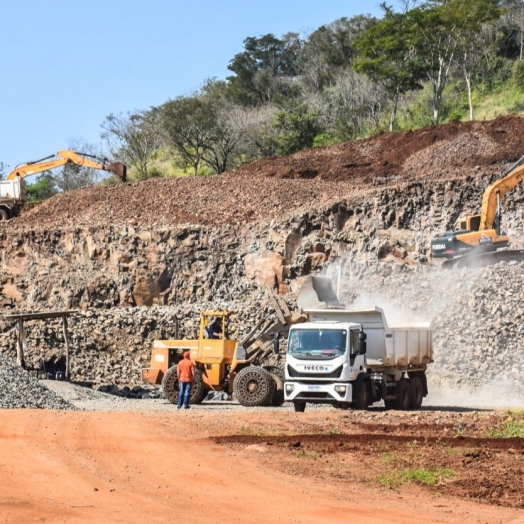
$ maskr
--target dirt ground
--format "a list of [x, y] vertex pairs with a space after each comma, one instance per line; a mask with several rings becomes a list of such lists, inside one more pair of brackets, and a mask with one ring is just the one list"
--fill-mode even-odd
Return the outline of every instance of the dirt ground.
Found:
[[[131, 411], [91, 411], [63, 412], [26, 410], [0, 411], [0, 522], [94, 523], [171, 522], [178, 517], [195, 523], [264, 522], [322, 523], [326, 522], [399, 523], [437, 522], [448, 523], [524, 523], [524, 439], [501, 439], [488, 436], [512, 423], [513, 417], [504, 412], [428, 408], [421, 412], [388, 412], [379, 409], [363, 413], [314, 408], [300, 415], [287, 409], [225, 409], [213, 403], [188, 411], [176, 412], [171, 405], [161, 412], [146, 412], [147, 401], [141, 401], [143, 409]], [[438, 471], [435, 485], [425, 485], [421, 479], [406, 483], [406, 471]]]

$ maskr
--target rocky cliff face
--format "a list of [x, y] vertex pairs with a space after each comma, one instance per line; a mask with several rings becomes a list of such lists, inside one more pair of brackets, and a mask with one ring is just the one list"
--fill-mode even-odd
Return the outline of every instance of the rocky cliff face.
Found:
[[[450, 226], [460, 215], [478, 211], [484, 190], [512, 159], [499, 124], [488, 123], [482, 135], [482, 125], [450, 127], [449, 137], [426, 138], [433, 130], [403, 135], [407, 146], [402, 150], [400, 136], [388, 135], [348, 145], [348, 151], [337, 145], [331, 152], [333, 160], [324, 173], [318, 164], [319, 151], [312, 149], [310, 162], [317, 172], [313, 180], [301, 176], [307, 153], [287, 158], [291, 180], [282, 175], [284, 159], [268, 160], [239, 172], [210, 179], [160, 180], [111, 188], [92, 188], [62, 195], [35, 208], [8, 224], [0, 234], [1, 263], [1, 298], [5, 312], [79, 309], [71, 323], [73, 342], [73, 378], [98, 382], [137, 383], [140, 368], [147, 365], [152, 339], [174, 337], [174, 317], [181, 319], [180, 336], [192, 336], [201, 309], [227, 308], [236, 312], [232, 319], [232, 335], [239, 337], [272, 310], [265, 291], [281, 292], [292, 308], [302, 277], [317, 272], [334, 273], [340, 263], [345, 301], [359, 304], [369, 299], [395, 304], [409, 316], [414, 312], [447, 327], [436, 333], [437, 367], [456, 376], [463, 376], [463, 367], [440, 360], [440, 352], [464, 339], [473, 363], [478, 352], [486, 355], [471, 380], [496, 364], [487, 358], [510, 350], [508, 339], [521, 336], [519, 331], [478, 342], [473, 334], [460, 334], [462, 322], [449, 317], [449, 308], [461, 308], [477, 297], [473, 283], [486, 280], [499, 289], [498, 281], [486, 273], [457, 272], [451, 280], [428, 257], [429, 242], [434, 233]], [[60, 338], [51, 325], [36, 321], [28, 326], [29, 361], [60, 352]], [[524, 191], [517, 189], [509, 195], [503, 227], [520, 247], [523, 242]], [[12, 324], [0, 322], [0, 340], [4, 352], [13, 354], [15, 341]], [[383, 155], [390, 159], [380, 178], [380, 144], [394, 137], [396, 150]], [[432, 299], [443, 280], [449, 281], [445, 308]], [[487, 326], [493, 321], [485, 306], [475, 310]], [[459, 156], [469, 149], [474, 151], [461, 171]], [[493, 298], [503, 318], [503, 297], [496, 291]], [[358, 151], [360, 162], [346, 169], [341, 157], [355, 160]], [[517, 283], [522, 266], [516, 265], [508, 275]], [[519, 291], [513, 291], [514, 308], [521, 308]], [[482, 291], [485, 303], [490, 301], [490, 291]], [[319, 150], [323, 159], [329, 156], [330, 149]], [[505, 269], [499, 267], [497, 275], [502, 279]], [[339, 180], [344, 168], [351, 173]]]

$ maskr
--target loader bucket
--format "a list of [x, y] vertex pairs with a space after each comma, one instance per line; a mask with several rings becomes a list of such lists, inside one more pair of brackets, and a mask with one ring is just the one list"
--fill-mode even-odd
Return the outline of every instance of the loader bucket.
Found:
[[122, 182], [126, 182], [127, 178], [127, 169], [125, 165], [123, 163], [119, 162], [113, 162], [108, 165], [107, 170], [116, 174]]
[[303, 310], [306, 309], [314, 309], [330, 307], [343, 307], [343, 304], [340, 303], [332, 287], [332, 282], [330, 278], [313, 276], [309, 276], [304, 281], [299, 291], [297, 302], [298, 307]]

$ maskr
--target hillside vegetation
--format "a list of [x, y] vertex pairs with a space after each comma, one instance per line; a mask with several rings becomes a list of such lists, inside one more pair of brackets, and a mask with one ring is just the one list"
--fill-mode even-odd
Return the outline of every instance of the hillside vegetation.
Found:
[[349, 18], [341, 18], [308, 33], [287, 33], [279, 37], [272, 34], [249, 36], [243, 41], [243, 49], [232, 57], [229, 63], [230, 76], [224, 79], [211, 78], [204, 81], [202, 87], [190, 95], [176, 96], [157, 107], [107, 116], [102, 124], [104, 147], [112, 157], [127, 164], [132, 178], [136, 180], [161, 176], [214, 175], [269, 157], [292, 154], [311, 147], [337, 144], [387, 131], [409, 130], [452, 121], [486, 120], [510, 113], [521, 113], [524, 109], [524, 0], [403, 0], [394, 8], [383, 3], [381, 19], [364, 14]]

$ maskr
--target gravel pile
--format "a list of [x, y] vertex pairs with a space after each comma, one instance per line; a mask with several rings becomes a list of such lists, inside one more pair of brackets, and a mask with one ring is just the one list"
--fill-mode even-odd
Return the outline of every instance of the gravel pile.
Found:
[[55, 409], [59, 410], [70, 409], [75, 409], [73, 405], [46, 387], [7, 357], [0, 353], [0, 408], [5, 409], [35, 408], [44, 409]]
[[522, 292], [524, 285], [524, 262], [500, 262], [489, 267], [474, 269], [439, 269], [432, 267], [403, 268], [389, 274], [385, 265], [382, 273], [346, 280], [346, 301], [351, 303], [352, 307], [366, 307], [378, 305], [384, 308], [390, 325], [401, 324], [412, 321], [432, 321], [434, 330], [434, 362], [427, 371], [433, 382], [443, 387], [456, 388], [471, 392], [487, 388], [513, 399], [524, 395], [524, 296]]

